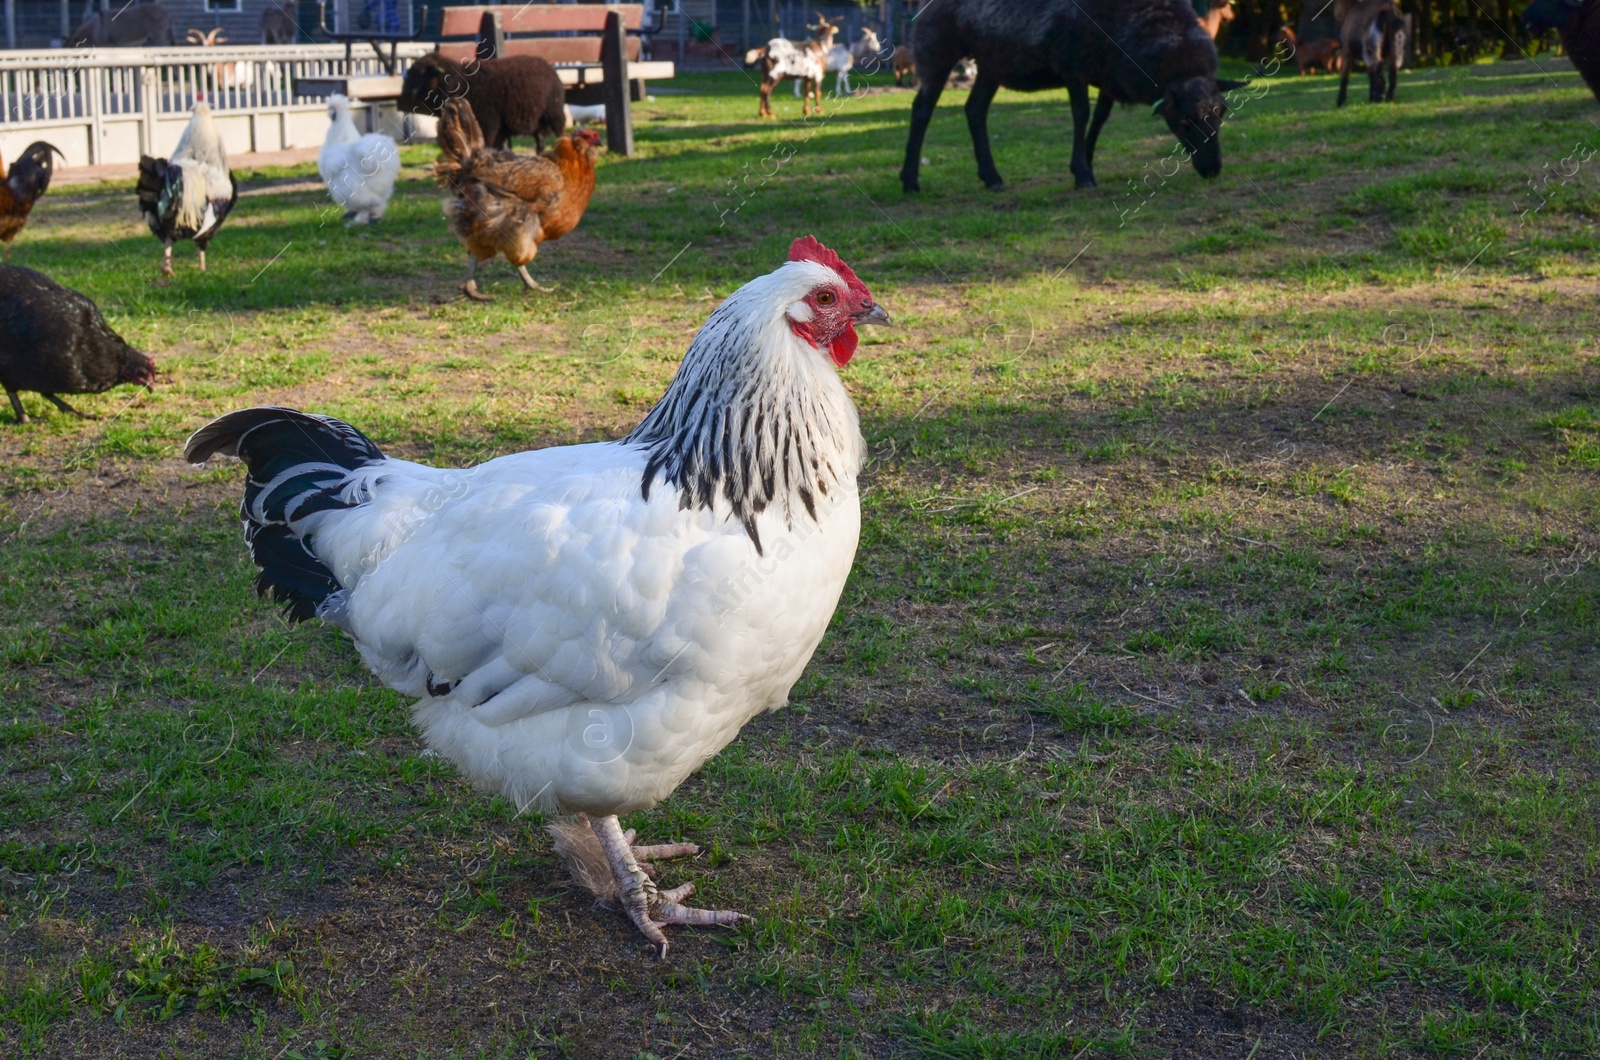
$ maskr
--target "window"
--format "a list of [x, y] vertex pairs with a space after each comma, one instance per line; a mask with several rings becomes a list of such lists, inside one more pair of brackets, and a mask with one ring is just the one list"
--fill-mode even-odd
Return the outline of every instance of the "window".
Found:
[[218, 13], [237, 12], [241, 11], [241, 0], [204, 0], [204, 9], [209, 13]]

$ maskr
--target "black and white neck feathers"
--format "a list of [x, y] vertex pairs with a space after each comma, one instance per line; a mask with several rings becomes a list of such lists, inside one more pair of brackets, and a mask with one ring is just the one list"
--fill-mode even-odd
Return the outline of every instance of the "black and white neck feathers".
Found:
[[647, 501], [656, 478], [679, 491], [681, 507], [724, 510], [743, 524], [760, 554], [757, 517], [775, 504], [790, 526], [798, 517], [816, 521], [821, 501], [853, 488], [865, 453], [857, 413], [827, 353], [799, 339], [790, 328], [788, 309], [821, 283], [841, 282], [832, 270], [812, 262], [790, 262], [775, 272], [746, 284], [720, 305], [696, 337], [666, 393], [624, 442], [644, 447], [649, 452], [640, 490]]

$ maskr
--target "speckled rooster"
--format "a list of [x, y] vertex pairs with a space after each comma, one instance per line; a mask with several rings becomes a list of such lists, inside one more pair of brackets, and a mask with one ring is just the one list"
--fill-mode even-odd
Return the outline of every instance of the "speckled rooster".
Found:
[[637, 428], [621, 440], [520, 453], [464, 470], [440, 470], [388, 457], [355, 428], [334, 419], [278, 408], [251, 408], [217, 419], [190, 438], [185, 456], [198, 463], [219, 452], [238, 456], [249, 467], [242, 513], [260, 590], [284, 602], [292, 619], [320, 618], [346, 632], [380, 680], [417, 700], [412, 713], [427, 742], [481, 788], [503, 793], [520, 807], [578, 816], [551, 829], [575, 876], [605, 901], [617, 902], [665, 957], [665, 924], [733, 924], [740, 914], [686, 906], [693, 885], [660, 890], [646, 869], [651, 858], [694, 854], [695, 845], [636, 846], [617, 818], [661, 802], [759, 712], [782, 706], [829, 624], [854, 559], [860, 519], [856, 481], [864, 450], [856, 412], [838, 374], [857, 348], [856, 325], [889, 321], [866, 287], [834, 253], [807, 236], [794, 242], [786, 265], [741, 287], [717, 308], [696, 337], [667, 391]]

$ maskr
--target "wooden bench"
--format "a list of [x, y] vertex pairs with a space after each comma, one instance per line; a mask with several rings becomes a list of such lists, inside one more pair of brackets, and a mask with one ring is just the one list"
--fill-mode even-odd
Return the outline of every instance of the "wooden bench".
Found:
[[640, 61], [644, 11], [643, 4], [579, 4], [531, 4], [520, 6], [475, 6], [445, 7], [442, 12], [440, 54], [459, 62], [530, 55], [550, 61], [569, 90], [569, 100], [576, 102], [599, 93], [605, 105], [608, 149], [628, 156], [634, 150], [629, 87], [646, 81], [674, 77], [673, 63]]

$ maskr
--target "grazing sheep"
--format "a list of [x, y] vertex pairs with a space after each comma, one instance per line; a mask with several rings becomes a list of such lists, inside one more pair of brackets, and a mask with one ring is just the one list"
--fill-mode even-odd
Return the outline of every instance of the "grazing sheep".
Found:
[[1292, 28], [1285, 24], [1274, 36], [1272, 42], [1275, 50], [1281, 45], [1287, 58], [1293, 58], [1301, 77], [1320, 70], [1337, 73], [1340, 45], [1337, 40], [1329, 39], [1300, 42]]
[[565, 91], [554, 68], [542, 58], [523, 56], [458, 63], [435, 51], [416, 60], [406, 73], [396, 107], [403, 112], [438, 114], [448, 99], [461, 97], [469, 104], [488, 144], [497, 149], [507, 148], [513, 136], [532, 136], [542, 153], [545, 139], [560, 137], [566, 126]]
[[1577, 0], [1535, 0], [1523, 10], [1524, 25], [1535, 32], [1556, 28], [1568, 57], [1596, 97], [1600, 101], [1600, 2]]
[[[1005, 185], [993, 162], [986, 125], [988, 109], [999, 87], [1028, 92], [1064, 86], [1069, 92], [1075, 129], [1071, 167], [1078, 187], [1095, 187], [1092, 164], [1095, 141], [1115, 102], [1152, 104], [1191, 157], [1195, 169], [1204, 177], [1214, 177], [1222, 168], [1219, 131], [1227, 109], [1221, 93], [1241, 83], [1216, 80], [1217, 50], [1186, 0], [1044, 0], [1025, 6], [1006, 0], [933, 0], [915, 22], [912, 44], [919, 83], [901, 178], [905, 191], [919, 191], [918, 172], [924, 135], [949, 74], [963, 57], [977, 60], [977, 76], [965, 108], [981, 180], [994, 191]], [[1089, 112], [1089, 86], [1100, 90], [1092, 121]]]
[[[1394, 100], [1399, 66], [1403, 64], [1406, 45], [1405, 23], [1393, 0], [1335, 0], [1334, 13], [1340, 24], [1340, 86], [1336, 105], [1342, 107], [1346, 102], [1349, 77], [1354, 63], [1363, 62], [1369, 77], [1369, 100], [1374, 103]], [[1383, 84], [1387, 72], [1387, 90]]]

